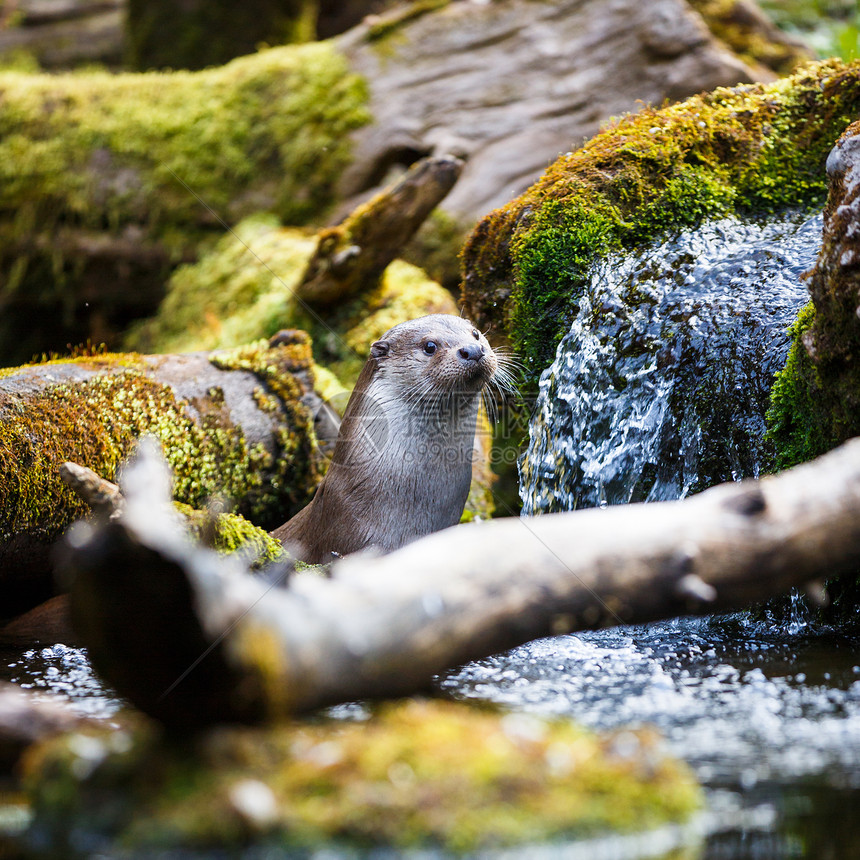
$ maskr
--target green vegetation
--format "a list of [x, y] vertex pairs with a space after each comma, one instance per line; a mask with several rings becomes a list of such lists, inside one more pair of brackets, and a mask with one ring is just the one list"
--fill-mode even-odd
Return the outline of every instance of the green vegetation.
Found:
[[272, 207], [285, 222], [302, 222], [331, 202], [334, 185], [349, 157], [347, 132], [368, 121], [365, 87], [328, 43], [267, 50], [206, 71], [112, 75], [105, 72], [58, 75], [0, 73], [0, 210], [17, 230], [66, 223], [83, 226], [120, 228], [129, 222], [145, 226], [147, 238], [156, 235], [180, 240], [169, 231], [210, 220], [213, 214], [234, 223], [241, 215]]
[[[336, 183], [350, 158], [349, 131], [369, 121], [366, 86], [328, 42], [266, 50], [205, 71], [113, 75], [103, 72], [56, 75], [0, 72], [0, 299], [5, 309], [0, 321], [0, 362], [19, 363], [46, 349], [59, 349], [87, 338], [94, 312], [109, 335], [135, 317], [153, 312], [163, 293], [163, 284], [178, 263], [199, 258], [201, 247], [244, 217], [260, 211], [271, 211], [284, 223], [300, 224], [321, 215], [334, 200]], [[37, 331], [30, 324], [35, 313], [44, 321]]]
[[788, 33], [800, 37], [813, 47], [821, 58], [836, 56], [848, 61], [860, 58], [860, 11], [855, 0], [759, 0], [759, 4], [776, 23]]
[[455, 851], [581, 837], [608, 831], [632, 832], [686, 819], [701, 805], [701, 794], [688, 768], [664, 756], [656, 736], [646, 730], [599, 738], [566, 722], [545, 722], [532, 717], [443, 702], [407, 701], [383, 706], [368, 719], [357, 722], [323, 720], [295, 722], [266, 729], [222, 728], [180, 745], [158, 742], [150, 730], [133, 734], [126, 729], [72, 733], [32, 750], [25, 767], [35, 814], [34, 833], [62, 849], [64, 838], [106, 836], [125, 848], [235, 848], [250, 841], [275, 848], [330, 844], [414, 846], [440, 846]]
[[[793, 344], [788, 359], [773, 388], [769, 413], [770, 435], [778, 451], [777, 465], [783, 468], [814, 458], [840, 443], [860, 434], [860, 335], [857, 323], [857, 282], [855, 261], [859, 257], [855, 215], [857, 194], [851, 173], [844, 175], [834, 168], [825, 214], [822, 246], [818, 261], [807, 280], [812, 302], [800, 316], [792, 331]], [[854, 122], [845, 133], [845, 143], [839, 143], [844, 154], [860, 132], [860, 123]]]
[[253, 524], [244, 517], [238, 514], [204, 511], [176, 502], [176, 507], [183, 516], [190, 535], [194, 541], [209, 540], [213, 549], [223, 554], [241, 553], [243, 557], [249, 559], [252, 569], [264, 568], [269, 563], [286, 559], [287, 555], [281, 543], [270, 536], [268, 532]]
[[750, 13], [749, 4], [744, 0], [689, 0], [691, 6], [701, 14], [711, 31], [747, 62], [766, 66], [781, 74], [788, 74], [801, 64], [813, 58], [811, 53], [793, 39], [785, 37], [765, 18], [759, 19]]
[[506, 207], [490, 214], [476, 227], [464, 250], [464, 293], [468, 312], [482, 327], [493, 325], [507, 332], [530, 374], [537, 375], [550, 361], [559, 340], [567, 329], [592, 262], [607, 253], [648, 243], [669, 231], [693, 227], [706, 219], [734, 213], [747, 216], [821, 206], [827, 191], [824, 161], [837, 138], [860, 111], [860, 66], [831, 61], [812, 65], [774, 84], [723, 88], [659, 110], [647, 108], [635, 115], [624, 117], [575, 152], [561, 156], [529, 190]]

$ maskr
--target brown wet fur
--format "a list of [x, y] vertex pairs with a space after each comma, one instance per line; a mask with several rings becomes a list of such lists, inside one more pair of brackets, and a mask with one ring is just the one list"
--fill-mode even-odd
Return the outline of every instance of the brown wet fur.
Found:
[[[373, 344], [345, 412], [329, 469], [310, 504], [272, 534], [308, 563], [326, 563], [337, 557], [370, 547], [386, 553], [422, 536], [460, 522], [471, 481], [475, 427], [482, 389], [495, 377], [499, 362], [485, 338], [469, 321], [450, 315], [436, 314], [400, 323]], [[428, 343], [437, 347], [429, 355]]]

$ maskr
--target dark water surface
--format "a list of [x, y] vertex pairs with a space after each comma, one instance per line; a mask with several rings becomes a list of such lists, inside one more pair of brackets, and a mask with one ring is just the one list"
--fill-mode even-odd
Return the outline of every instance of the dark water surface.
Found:
[[[502, 655], [468, 665], [439, 679], [439, 687], [453, 699], [491, 701], [527, 714], [570, 718], [598, 730], [657, 725], [671, 753], [689, 762], [707, 791], [708, 811], [689, 833], [668, 832], [641, 839], [608, 839], [586, 844], [507, 851], [494, 856], [520, 859], [564, 857], [587, 860], [629, 860], [646, 857], [722, 860], [782, 860], [786, 858], [860, 858], [860, 829], [853, 820], [860, 807], [860, 640], [810, 625], [799, 605], [783, 625], [750, 619], [746, 614], [684, 619], [538, 640]], [[97, 681], [82, 650], [56, 646], [4, 655], [0, 675], [40, 695], [63, 697], [81, 714], [109, 719], [121, 703]], [[346, 856], [340, 851], [320, 851], [312, 856], [323, 858]], [[435, 852], [420, 852], [414, 856], [439, 857]], [[678, 841], [686, 847], [666, 853]], [[399, 856], [381, 851], [379, 857]]]

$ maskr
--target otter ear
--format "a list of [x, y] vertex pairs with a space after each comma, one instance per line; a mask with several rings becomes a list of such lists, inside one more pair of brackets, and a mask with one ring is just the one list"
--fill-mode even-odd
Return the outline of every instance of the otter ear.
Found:
[[371, 345], [370, 354], [372, 358], [379, 358], [387, 356], [389, 354], [390, 346], [389, 342], [381, 340], [375, 342]]

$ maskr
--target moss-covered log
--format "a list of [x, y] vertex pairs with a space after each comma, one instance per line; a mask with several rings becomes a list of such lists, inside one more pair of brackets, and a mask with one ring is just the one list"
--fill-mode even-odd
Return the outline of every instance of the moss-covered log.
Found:
[[174, 498], [200, 509], [211, 496], [222, 496], [234, 503], [238, 512], [268, 529], [278, 525], [308, 501], [320, 477], [321, 461], [313, 428], [313, 413], [319, 401], [314, 392], [309, 340], [300, 337], [272, 348], [264, 342], [230, 351], [170, 356], [104, 355], [49, 362], [0, 372], [0, 585], [3, 595], [3, 614], [10, 615], [51, 593], [51, 570], [47, 550], [69, 523], [87, 513], [86, 505], [61, 481], [59, 467], [66, 460], [78, 462], [110, 480], [138, 437], [148, 433], [158, 437], [175, 472]]
[[309, 41], [316, 37], [317, 0], [254, 0], [238, 3], [227, 0], [186, 0], [178, 4], [172, 0], [128, 0], [126, 26], [126, 62], [130, 68], [139, 70], [168, 68], [181, 69], [198, 69], [221, 64], [241, 55], [253, 53], [261, 44], [276, 45]]
[[776, 83], [717, 90], [660, 110], [649, 109], [625, 118], [575, 151], [564, 155], [524, 195], [486, 217], [475, 229], [464, 251], [464, 296], [468, 313], [480, 326], [507, 332], [533, 375], [549, 363], [559, 340], [567, 331], [591, 263], [612, 251], [646, 244], [667, 232], [696, 226], [704, 220], [734, 213], [751, 215], [821, 205], [826, 195], [825, 160], [836, 139], [860, 111], [860, 65], [827, 60]]
[[[364, 86], [328, 43], [271, 49], [206, 71], [115, 75], [92, 73], [61, 76], [0, 73], [0, 363], [27, 361], [40, 351], [108, 336], [133, 318], [157, 308], [169, 270], [182, 259], [197, 258], [200, 242], [251, 213], [267, 209], [289, 224], [302, 222], [324, 210], [334, 198], [334, 186], [351, 153], [347, 132], [366, 121]], [[38, 329], [30, 324], [35, 314], [43, 321]]]

